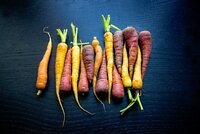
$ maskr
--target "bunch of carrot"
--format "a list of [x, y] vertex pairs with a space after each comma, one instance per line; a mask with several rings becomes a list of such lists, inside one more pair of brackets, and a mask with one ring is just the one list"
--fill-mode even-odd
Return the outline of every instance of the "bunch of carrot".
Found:
[[[131, 26], [121, 30], [115, 26], [110, 23], [110, 16], [109, 14], [106, 19], [102, 14], [102, 18], [105, 32], [104, 37], [105, 47], [103, 51], [97, 38], [98, 37], [94, 37], [91, 45], [87, 42], [88, 43], [77, 42], [78, 38], [78, 29], [72, 22], [71, 25], [73, 40], [73, 47], [68, 49], [68, 45], [66, 44], [67, 34], [68, 29], [61, 30], [57, 28], [57, 32], [61, 39], [61, 42], [57, 46], [55, 64], [55, 72], [56, 94], [57, 98], [63, 114], [63, 127], [65, 122], [65, 111], [60, 98], [60, 92], [70, 92], [72, 87], [75, 99], [80, 109], [92, 115], [95, 114], [88, 111], [81, 106], [79, 101], [78, 94], [84, 94], [89, 92], [89, 84], [92, 84], [93, 88], [93, 92], [97, 100], [102, 104], [105, 111], [105, 105], [101, 100], [98, 95], [104, 94], [108, 94], [108, 103], [110, 104], [111, 99], [111, 95], [115, 98], [119, 99], [123, 98], [125, 93], [125, 89], [127, 89], [128, 97], [131, 102], [127, 107], [120, 111], [122, 114], [128, 110], [137, 100], [139, 104], [142, 111], [144, 109], [140, 100], [141, 90], [143, 85], [143, 81], [149, 60], [152, 48], [151, 35], [149, 31], [143, 31], [138, 34], [135, 28]], [[52, 49], [52, 41], [49, 32], [46, 32], [44, 27], [43, 32], [49, 36], [49, 40], [46, 51], [39, 65], [38, 70], [38, 75], [37, 79], [36, 86], [38, 90], [37, 95], [40, 95], [46, 87], [48, 75], [47, 72], [48, 68], [48, 64], [50, 57]], [[111, 28], [118, 30], [113, 33], [110, 31]], [[132, 93], [135, 90], [135, 95], [133, 98]]]

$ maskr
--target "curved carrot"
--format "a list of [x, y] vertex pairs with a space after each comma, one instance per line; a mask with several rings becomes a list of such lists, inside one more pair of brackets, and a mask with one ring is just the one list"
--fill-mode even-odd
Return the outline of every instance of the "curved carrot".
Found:
[[79, 73], [80, 61], [80, 48], [78, 47], [77, 40], [78, 32], [78, 28], [75, 27], [73, 23], [71, 23], [72, 32], [73, 40], [72, 55], [72, 85], [74, 93], [75, 99], [80, 109], [81, 109], [87, 113], [92, 115], [95, 113], [91, 113], [83, 108], [80, 104], [78, 97], [78, 90], [77, 86]]
[[82, 42], [81, 44], [81, 52], [80, 56], [81, 62], [80, 76], [78, 86], [78, 92], [84, 94], [89, 92], [88, 82], [86, 70], [83, 59], [82, 52]]
[[135, 62], [137, 58], [138, 44], [138, 35], [136, 29], [133, 27], [128, 27], [123, 30], [123, 31], [125, 39], [129, 49], [129, 72], [131, 79], [133, 75], [133, 69]]
[[92, 45], [96, 54], [94, 66], [94, 70], [93, 83], [93, 92], [97, 100], [103, 105], [104, 111], [106, 111], [104, 103], [103, 103], [97, 95], [96, 92], [96, 79], [98, 74], [99, 68], [102, 62], [102, 49], [100, 45], [98, 44], [100, 44], [96, 37], [94, 37], [92, 43]]
[[122, 71], [122, 61], [123, 47], [123, 32], [120, 30], [118, 30], [114, 33], [113, 40], [114, 38], [113, 43], [115, 51], [116, 63], [116, 64], [118, 71], [121, 75]]
[[102, 14], [102, 19], [104, 24], [104, 28], [105, 32], [104, 37], [105, 47], [107, 60], [107, 64], [108, 80], [108, 103], [110, 104], [111, 93], [112, 83], [112, 74], [114, 62], [113, 53], [113, 36], [111, 32], [110, 31], [110, 15], [107, 16], [107, 19], [105, 19], [105, 18]]
[[64, 29], [63, 32], [59, 29], [57, 29], [58, 34], [61, 38], [61, 44], [60, 42], [57, 46], [56, 54], [55, 67], [55, 73], [56, 77], [55, 75], [56, 81], [56, 95], [60, 106], [63, 114], [63, 125], [64, 127], [65, 119], [65, 111], [62, 104], [59, 92], [60, 90], [60, 84], [63, 70], [65, 61], [65, 58], [67, 50], [68, 47], [66, 43], [65, 44], [67, 33], [67, 29]]
[[144, 79], [144, 77], [149, 61], [150, 55], [152, 50], [152, 46], [151, 35], [149, 31], [142, 31], [141, 33], [140, 31], [139, 38], [139, 44], [141, 48], [142, 52], [142, 62], [143, 60], [142, 65], [142, 79]]
[[44, 27], [43, 32], [47, 34], [49, 37], [49, 41], [47, 47], [47, 48], [43, 57], [41, 61], [40, 62], [38, 69], [38, 74], [37, 78], [36, 87], [38, 90], [37, 95], [39, 96], [45, 88], [47, 83], [47, 77], [48, 79], [47, 70], [49, 61], [52, 50], [52, 40], [50, 35], [49, 32], [46, 32], [45, 29], [46, 28], [48, 27]]
[[60, 91], [67, 92], [71, 90], [71, 58], [72, 52], [71, 48], [70, 48], [67, 53], [66, 60], [65, 58], [65, 63], [62, 75], [60, 86]]

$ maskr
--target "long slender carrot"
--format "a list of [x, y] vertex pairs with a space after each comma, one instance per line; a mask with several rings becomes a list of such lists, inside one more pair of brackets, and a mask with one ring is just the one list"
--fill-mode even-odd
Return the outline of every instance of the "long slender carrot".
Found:
[[89, 89], [87, 75], [86, 70], [83, 59], [82, 52], [82, 41], [81, 43], [81, 56], [80, 54], [81, 63], [80, 76], [78, 86], [78, 92], [84, 95], [86, 93], [88, 93]]
[[149, 31], [141, 31], [139, 35], [139, 44], [141, 48], [142, 52], [142, 62], [143, 60], [142, 65], [142, 79], [144, 79], [145, 72], [146, 72], [149, 61], [150, 55], [152, 50], [152, 46], [151, 35]]
[[99, 42], [96, 37], [94, 37], [92, 43], [92, 45], [96, 54], [94, 66], [94, 70], [93, 83], [93, 92], [97, 100], [103, 105], [104, 111], [106, 111], [104, 103], [103, 103], [97, 95], [96, 92], [96, 80], [100, 66], [102, 62], [102, 49]]
[[122, 78], [123, 84], [125, 88], [130, 88], [132, 85], [131, 79], [129, 75], [128, 68], [128, 57], [126, 47], [126, 43], [124, 43], [123, 52], [123, 57], [122, 72]]
[[114, 40], [113, 39], [115, 53], [116, 60], [116, 64], [118, 71], [120, 74], [121, 76], [122, 70], [122, 62], [123, 48], [123, 32], [120, 30], [118, 30], [114, 32], [114, 34], [113, 38]]
[[63, 114], [63, 125], [64, 127], [65, 119], [65, 111], [62, 104], [59, 92], [60, 90], [60, 84], [63, 70], [65, 61], [65, 58], [68, 46], [65, 42], [66, 42], [67, 33], [67, 29], [64, 29], [63, 32], [59, 29], [57, 29], [58, 35], [60, 36], [61, 40], [61, 41], [57, 46], [56, 54], [55, 67], [56, 84], [56, 95], [60, 106]]
[[49, 41], [44, 55], [41, 61], [40, 62], [38, 69], [38, 74], [37, 78], [36, 87], [38, 90], [37, 95], [39, 96], [46, 87], [48, 75], [47, 72], [48, 65], [52, 50], [52, 40], [50, 35], [49, 32], [47, 32], [44, 30], [48, 27], [44, 27], [43, 32], [47, 34], [49, 38]]
[[129, 72], [131, 79], [133, 74], [133, 69], [135, 62], [137, 58], [138, 44], [138, 35], [136, 29], [133, 27], [128, 27], [123, 30], [123, 31], [125, 39], [129, 49]]
[[72, 52], [71, 48], [70, 48], [67, 53], [66, 60], [65, 58], [65, 63], [62, 75], [60, 86], [60, 91], [67, 92], [71, 90], [71, 56], [72, 58], [71, 53], [72, 53], [71, 50]]
[[78, 29], [72, 22], [71, 24], [72, 32], [73, 40], [72, 55], [72, 85], [74, 93], [75, 99], [80, 109], [81, 109], [87, 113], [92, 115], [95, 113], [92, 113], [84, 109], [80, 104], [78, 97], [78, 88], [77, 86], [79, 73], [80, 61], [80, 48], [79, 48], [77, 43]]
[[102, 18], [104, 26], [105, 33], [104, 36], [105, 47], [107, 60], [107, 64], [108, 80], [109, 87], [108, 90], [108, 103], [110, 104], [111, 93], [112, 85], [112, 74], [114, 62], [113, 53], [113, 35], [110, 31], [110, 15], [107, 16], [107, 19], [105, 19], [105, 18], [102, 14]]

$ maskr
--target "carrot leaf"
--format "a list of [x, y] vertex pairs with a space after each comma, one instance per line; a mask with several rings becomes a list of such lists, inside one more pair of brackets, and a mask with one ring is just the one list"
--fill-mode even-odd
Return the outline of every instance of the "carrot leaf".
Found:
[[60, 29], [56, 29], [58, 34], [59, 37], [60, 35], [61, 41], [62, 42], [64, 42], [62, 43], [66, 42], [67, 34], [68, 30], [66, 29], [63, 30], [63, 33]]

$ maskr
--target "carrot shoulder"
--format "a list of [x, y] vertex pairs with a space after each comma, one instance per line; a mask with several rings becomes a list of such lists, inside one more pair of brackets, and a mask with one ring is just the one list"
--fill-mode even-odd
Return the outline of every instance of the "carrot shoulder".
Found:
[[52, 50], [52, 40], [50, 35], [49, 32], [44, 31], [46, 27], [43, 30], [43, 32], [47, 34], [49, 37], [49, 41], [47, 47], [47, 48], [43, 57], [41, 61], [40, 62], [38, 69], [38, 73], [37, 78], [36, 87], [38, 90], [37, 95], [40, 95], [45, 88], [47, 83], [48, 74], [47, 73], [48, 65], [50, 57]]

